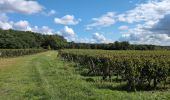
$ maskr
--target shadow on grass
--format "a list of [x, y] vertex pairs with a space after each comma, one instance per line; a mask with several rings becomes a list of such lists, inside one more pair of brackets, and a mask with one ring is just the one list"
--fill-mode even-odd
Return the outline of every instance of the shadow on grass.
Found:
[[[97, 81], [96, 77], [87, 77], [83, 79], [85, 80], [85, 81], [90, 83], [92, 84], [99, 89], [108, 89], [114, 91], [121, 91], [132, 92], [136, 92], [133, 90], [131, 90], [126, 81], [123, 81], [119, 79], [112, 79], [111, 83], [110, 80], [105, 80], [105, 81], [101, 79], [98, 79]], [[166, 87], [160, 85], [156, 88], [152, 87], [154, 86], [149, 86], [146, 84], [141, 86], [136, 86], [136, 91], [145, 91], [152, 92], [159, 91], [163, 92], [164, 91], [168, 91], [169, 88], [168, 83]]]
[[[112, 83], [98, 83], [94, 85], [99, 89], [108, 89], [113, 91], [117, 90], [115, 91], [121, 91], [132, 92], [136, 92], [131, 90], [130, 90], [128, 85], [124, 83], [123, 84], [117, 83], [118, 84], [114, 83], [110, 82]], [[144, 86], [136, 86], [136, 91], [146, 91], [151, 92], [160, 91], [164, 92], [162, 91], [168, 91], [168, 87], [159, 87], [155, 88], [153, 87], [149, 87], [146, 85]]]
[[127, 88], [127, 86], [123, 84], [120, 85], [116, 84], [118, 85], [114, 85], [111, 83], [98, 83], [94, 85], [99, 89], [108, 89], [113, 91], [117, 90], [115, 91], [128, 91]]

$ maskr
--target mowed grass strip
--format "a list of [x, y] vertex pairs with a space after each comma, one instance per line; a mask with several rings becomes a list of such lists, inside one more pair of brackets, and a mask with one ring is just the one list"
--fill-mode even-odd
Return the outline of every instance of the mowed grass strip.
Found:
[[[42, 53], [34, 55], [26, 56], [15, 58], [1, 59], [0, 61], [1, 65], [3, 62], [3, 68], [0, 64], [0, 100], [156, 100], [154, 99], [160, 100], [164, 99], [165, 100], [169, 100], [170, 98], [170, 94], [168, 90], [166, 91], [154, 91], [132, 92], [128, 92], [115, 89], [114, 88], [113, 90], [114, 86], [120, 85], [117, 83], [106, 83], [108, 82], [98, 83], [101, 81], [95, 82], [88, 82], [86, 81], [86, 77], [80, 76], [79, 72], [76, 70], [75, 65], [74, 63], [70, 63], [62, 61], [57, 56], [57, 52], [55, 51], [50, 51], [48, 52]], [[7, 61], [11, 62], [13, 63], [7, 63], [9, 62]]]
[[[7, 58], [3, 59], [0, 60], [1, 63], [3, 63], [3, 67], [0, 68], [0, 99], [3, 100], [18, 100], [29, 99], [27, 100], [34, 99], [38, 99], [47, 98], [46, 93], [45, 95], [43, 87], [41, 84], [41, 79], [39, 78], [39, 74], [37, 70], [37, 68], [34, 62], [36, 58], [42, 55], [44, 55], [44, 53], [43, 53], [35, 55], [27, 56], [26, 56], [15, 58], [9, 58], [9, 61]], [[9, 63], [8, 61], [12, 62], [15, 62], [13, 63]], [[7, 61], [6, 63], [8, 64], [5, 64], [5, 60], [6, 61]]]

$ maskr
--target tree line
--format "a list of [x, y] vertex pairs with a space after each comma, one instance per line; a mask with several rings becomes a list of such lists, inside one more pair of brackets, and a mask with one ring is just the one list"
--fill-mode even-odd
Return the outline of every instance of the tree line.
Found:
[[4, 30], [0, 29], [0, 49], [26, 49], [30, 48], [39, 49], [41, 48], [46, 49], [62, 49], [66, 48], [77, 49], [95, 49], [112, 50], [149, 50], [166, 49], [170, 49], [170, 47], [168, 46], [164, 46], [146, 45], [138, 45], [130, 44], [130, 43], [126, 41], [120, 42], [117, 41], [113, 43], [107, 43], [109, 44], [101, 43], [81, 43], [69, 42], [62, 36], [56, 35], [58, 34], [50, 35], [44, 35], [40, 33], [38, 33], [27, 31], [20, 31], [9, 29], [11, 30]]
[[94, 43], [92, 44], [88, 43], [79, 43], [69, 42], [68, 48], [79, 49], [96, 49], [111, 50], [149, 50], [162, 49], [158, 46], [152, 45], [133, 45], [126, 41], [121, 42], [115, 41], [117, 42], [107, 44], [101, 43], [102, 44]]

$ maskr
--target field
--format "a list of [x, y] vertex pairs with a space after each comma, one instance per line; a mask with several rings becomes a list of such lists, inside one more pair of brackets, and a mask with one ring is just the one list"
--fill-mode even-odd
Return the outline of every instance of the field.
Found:
[[[0, 100], [114, 100], [156, 100], [170, 100], [170, 93], [169, 89], [144, 91], [130, 92], [122, 89], [116, 88], [125, 82], [122, 83], [118, 82], [102, 81], [102, 77], [99, 75], [83, 75], [86, 71], [83, 65], [74, 61], [74, 59], [68, 62], [66, 58], [62, 60], [61, 51], [59, 57], [57, 51], [50, 51], [42, 53], [13, 58], [4, 58], [0, 59]], [[169, 52], [167, 53], [163, 56], [169, 55]], [[112, 77], [113, 80], [116, 79], [113, 75]], [[64, 56], [64, 50], [63, 53]], [[95, 54], [97, 53], [92, 53]]]

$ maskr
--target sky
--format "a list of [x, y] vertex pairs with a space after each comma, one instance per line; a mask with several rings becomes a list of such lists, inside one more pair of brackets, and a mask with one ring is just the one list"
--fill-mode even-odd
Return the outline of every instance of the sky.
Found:
[[143, 44], [166, 45], [170, 45], [170, 0], [106, 0], [47, 0], [0, 0], [0, 28], [5, 30], [12, 29], [24, 31], [30, 31], [39, 33], [44, 34], [57, 34], [62, 36], [69, 41], [72, 41], [84, 43], [111, 43], [115, 41], [128, 41], [134, 44]]

